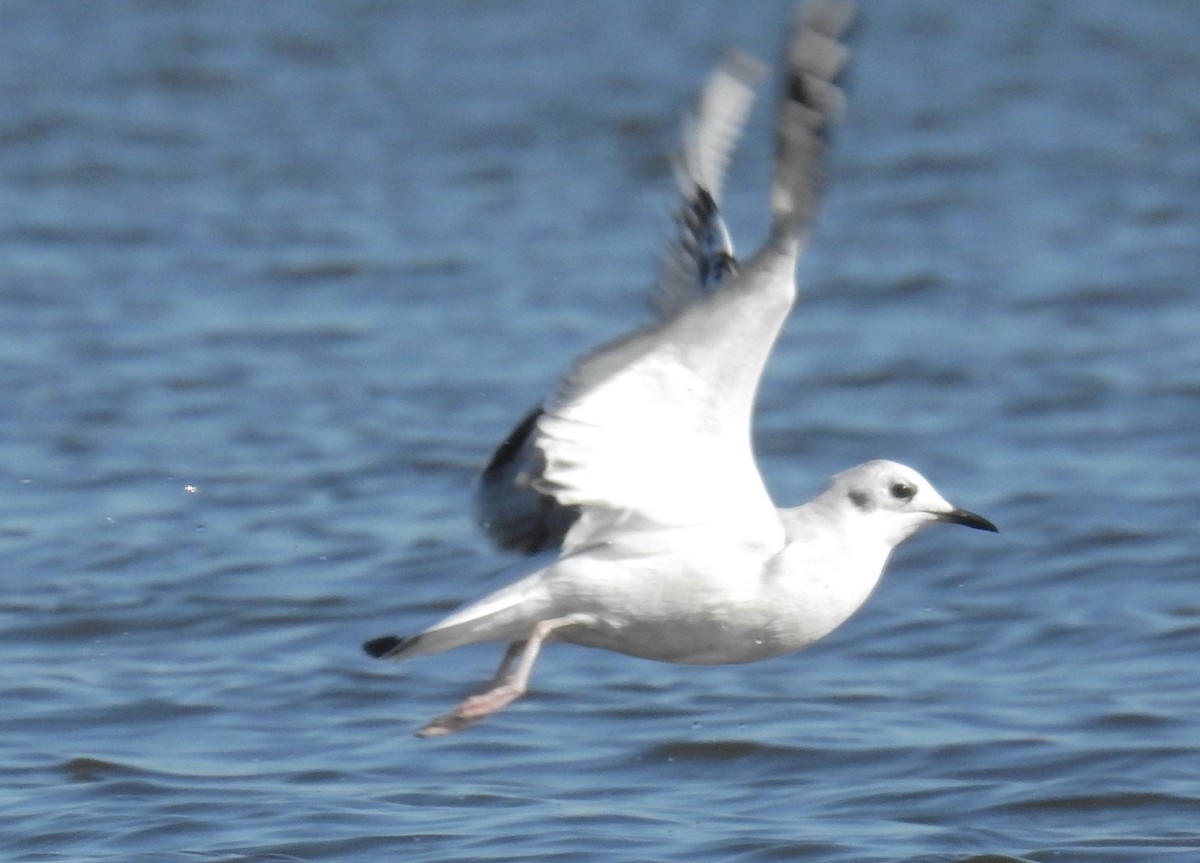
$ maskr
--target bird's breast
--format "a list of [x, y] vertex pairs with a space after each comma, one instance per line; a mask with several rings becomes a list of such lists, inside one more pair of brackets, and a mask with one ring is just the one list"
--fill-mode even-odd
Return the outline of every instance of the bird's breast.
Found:
[[835, 630], [863, 604], [878, 580], [883, 562], [870, 557], [816, 555], [789, 550], [767, 557], [737, 549], [723, 553], [714, 547], [708, 554], [664, 555], [606, 560], [601, 556], [561, 561], [549, 584], [559, 614], [585, 612], [593, 622], [562, 630], [558, 636], [565, 641], [661, 661], [686, 664], [732, 664], [762, 660], [799, 650]]

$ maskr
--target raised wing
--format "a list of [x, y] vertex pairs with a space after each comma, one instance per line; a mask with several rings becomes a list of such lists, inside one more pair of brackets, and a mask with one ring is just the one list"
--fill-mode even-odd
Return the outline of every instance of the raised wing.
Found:
[[[674, 161], [681, 200], [675, 216], [678, 232], [664, 258], [662, 275], [652, 297], [657, 315], [663, 319], [712, 292], [719, 283], [737, 271], [732, 242], [717, 207], [725, 171], [754, 97], [753, 88], [766, 69], [749, 55], [733, 51], [724, 58], [701, 93], [696, 111], [683, 117], [681, 148]], [[533, 487], [541, 479], [545, 461], [531, 440], [541, 408], [528, 413], [495, 450], [478, 483], [475, 499], [475, 519], [498, 549], [530, 554], [558, 546], [578, 515], [577, 507], [561, 505], [554, 497]]]
[[795, 267], [818, 200], [825, 130], [841, 106], [841, 94], [833, 81], [849, 54], [839, 40], [853, 14], [846, 3], [824, 2], [811, 4], [801, 17], [790, 44], [788, 80], [778, 111], [776, 164], [771, 188], [772, 224], [769, 240], [745, 268], [716, 292], [686, 305], [672, 316], [594, 352], [574, 366], [538, 421], [534, 442], [546, 460], [538, 488], [553, 495], [559, 505], [581, 507], [581, 516], [564, 539], [564, 554], [604, 540], [612, 524], [653, 529], [701, 529], [709, 533], [727, 530], [740, 541], [770, 549], [782, 547], [784, 531], [755, 464], [751, 444], [752, 410], [762, 371], [796, 296]]
[[682, 199], [675, 215], [677, 232], [664, 257], [662, 272], [652, 298], [659, 319], [667, 319], [685, 306], [710, 293], [737, 270], [732, 240], [719, 211], [719, 203], [725, 172], [754, 99], [754, 88], [767, 71], [756, 59], [740, 51], [731, 51], [722, 61], [701, 93], [697, 109], [683, 117], [681, 147], [674, 159], [676, 180]]

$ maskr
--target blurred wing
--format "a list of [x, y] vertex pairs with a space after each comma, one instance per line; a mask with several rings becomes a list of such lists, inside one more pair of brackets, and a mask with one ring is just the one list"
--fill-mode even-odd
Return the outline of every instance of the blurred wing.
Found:
[[675, 216], [677, 234], [665, 254], [660, 278], [653, 295], [653, 303], [659, 319], [666, 319], [683, 307], [710, 293], [737, 268], [732, 241], [719, 211], [719, 203], [725, 172], [754, 99], [754, 88], [765, 73], [765, 67], [752, 57], [739, 51], [731, 51], [722, 61], [701, 93], [696, 113], [684, 115], [681, 148], [674, 158], [675, 174], [682, 200]]
[[[853, 5], [839, 0], [817, 0], [802, 15], [789, 47], [787, 84], [777, 117], [776, 160], [771, 189], [772, 226], [767, 244], [735, 275], [720, 279], [720, 290], [709, 293], [696, 287], [660, 321], [600, 349], [578, 362], [543, 409], [530, 415], [498, 451], [482, 483], [480, 518], [499, 545], [505, 542], [487, 523], [499, 524], [497, 500], [509, 508], [524, 507], [524, 516], [508, 520], [508, 548], [549, 548], [569, 525], [563, 544], [565, 554], [593, 542], [611, 541], [613, 527], [696, 528], [731, 531], [741, 541], [775, 549], [783, 543], [782, 526], [755, 464], [751, 444], [751, 415], [762, 371], [796, 296], [795, 270], [802, 245], [819, 203], [825, 130], [842, 109], [841, 92], [833, 81], [849, 54], [840, 39], [853, 16]], [[700, 123], [714, 129], [738, 127], [749, 97], [728, 94], [746, 89], [745, 76], [717, 71], [717, 95], [701, 101], [722, 107], [725, 123]], [[709, 132], [696, 138], [716, 142], [694, 148], [695, 176], [718, 186], [734, 135]], [[727, 239], [696, 246], [710, 251], [694, 255], [697, 263], [731, 249], [715, 208], [715, 198], [705, 190], [713, 205], [707, 223]], [[703, 285], [698, 264], [694, 285]]]
[[670, 317], [598, 350], [575, 365], [537, 423], [536, 444], [546, 460], [538, 487], [552, 494], [561, 505], [580, 507], [581, 516], [564, 540], [564, 553], [621, 537], [615, 530], [696, 528], [727, 534], [731, 540], [770, 549], [782, 547], [783, 529], [757, 469], [751, 446], [752, 410], [763, 369], [796, 296], [795, 267], [819, 200], [825, 132], [842, 107], [841, 92], [833, 81], [849, 55], [840, 39], [853, 17], [852, 4], [827, 0], [810, 4], [800, 18], [789, 47], [787, 84], [777, 114], [776, 159], [771, 191], [772, 226], [767, 244], [715, 293], [691, 301]]
[[[732, 243], [717, 208], [725, 170], [752, 103], [755, 85], [763, 76], [766, 68], [748, 55], [735, 51], [726, 55], [702, 92], [696, 112], [683, 117], [680, 153], [675, 158], [675, 172], [682, 198], [676, 217], [678, 235], [668, 249], [653, 300], [658, 317], [666, 318], [712, 291], [720, 282], [737, 271]], [[538, 491], [534, 484], [543, 477], [544, 461], [531, 439], [540, 412], [538, 408], [523, 418], [495, 450], [478, 483], [475, 498], [475, 519], [497, 549], [530, 554], [558, 546], [578, 515], [577, 507], [561, 505], [552, 495]]]

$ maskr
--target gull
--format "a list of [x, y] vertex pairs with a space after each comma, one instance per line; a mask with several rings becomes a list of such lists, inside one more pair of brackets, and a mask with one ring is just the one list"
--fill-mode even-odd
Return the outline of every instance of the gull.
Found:
[[886, 460], [869, 461], [835, 475], [816, 498], [797, 507], [776, 508], [763, 484], [751, 443], [753, 405], [763, 370], [797, 295], [795, 271], [818, 205], [825, 134], [841, 110], [842, 94], [835, 81], [849, 54], [841, 39], [854, 15], [849, 2], [818, 0], [799, 13], [787, 54], [786, 82], [777, 113], [770, 230], [765, 244], [743, 264], [736, 260], [717, 206], [721, 175], [749, 103], [753, 65], [726, 60], [705, 90], [676, 167], [684, 200], [680, 239], [669, 254], [659, 287], [658, 320], [578, 359], [543, 405], [526, 417], [497, 451], [482, 480], [476, 508], [498, 546], [535, 555], [533, 572], [406, 638], [386, 635], [362, 645], [371, 657], [401, 660], [485, 641], [509, 645], [489, 686], [418, 730], [419, 737], [441, 736], [465, 729], [525, 695], [538, 654], [547, 641], [561, 641], [665, 662], [700, 665], [746, 663], [794, 652], [829, 634], [862, 606], [879, 581], [893, 548], [925, 527], [941, 521], [995, 532], [996, 526], [980, 515], [951, 505], [914, 469]]

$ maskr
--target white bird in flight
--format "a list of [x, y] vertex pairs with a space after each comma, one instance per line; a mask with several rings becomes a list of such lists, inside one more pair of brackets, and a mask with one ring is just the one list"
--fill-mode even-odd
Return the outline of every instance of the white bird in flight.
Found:
[[407, 638], [384, 636], [364, 643], [364, 651], [377, 658], [404, 659], [480, 642], [509, 644], [489, 687], [418, 730], [420, 737], [452, 734], [503, 708], [526, 692], [532, 669], [545, 641], [556, 640], [674, 663], [725, 664], [762, 660], [798, 650], [832, 632], [862, 605], [878, 582], [893, 548], [924, 527], [942, 521], [995, 531], [988, 519], [950, 504], [915, 469], [878, 459], [838, 473], [815, 499], [795, 508], [775, 508], [757, 467], [751, 444], [752, 409], [763, 370], [796, 296], [795, 270], [819, 201], [825, 132], [840, 113], [843, 95], [834, 82], [849, 55], [841, 39], [854, 14], [850, 2], [818, 0], [801, 12], [789, 47], [786, 85], [778, 109], [769, 237], [744, 266], [738, 264], [717, 206], [723, 173], [749, 107], [761, 68], [747, 56], [735, 53], [724, 61], [702, 93], [698, 112], [687, 120], [676, 174], [684, 200], [679, 217], [680, 235], [669, 251], [656, 295], [658, 320], [577, 360], [546, 403], [526, 417], [499, 447], [484, 472], [476, 501], [477, 516], [497, 546], [550, 557], [545, 566]]

